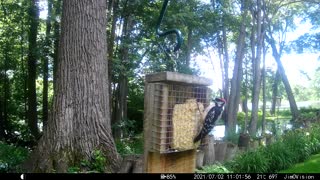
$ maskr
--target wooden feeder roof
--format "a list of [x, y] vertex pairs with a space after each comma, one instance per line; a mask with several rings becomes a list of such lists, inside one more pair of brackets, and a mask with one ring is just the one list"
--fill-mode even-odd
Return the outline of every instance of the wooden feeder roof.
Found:
[[198, 85], [208, 86], [212, 85], [212, 80], [204, 77], [202, 77], [191, 75], [183, 74], [175, 72], [162, 72], [158, 73], [150, 74], [146, 75], [146, 81], [147, 83], [162, 82], [169, 82], [180, 83]]

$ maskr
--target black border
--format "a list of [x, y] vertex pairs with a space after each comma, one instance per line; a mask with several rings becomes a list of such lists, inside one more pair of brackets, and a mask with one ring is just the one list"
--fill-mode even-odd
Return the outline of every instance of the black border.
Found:
[[0, 179], [3, 180], [47, 180], [51, 179], [60, 180], [64, 179], [73, 180], [83, 180], [81, 179], [95, 180], [124, 179], [139, 179], [148, 179], [171, 180], [186, 180], [190, 179], [197, 180], [209, 180], [213, 179], [224, 180], [274, 180], [281, 179], [296, 180], [315, 180], [320, 178], [320, 173], [225, 173], [221, 174], [199, 173], [150, 173], [152, 174], [140, 173], [135, 174], [121, 173], [110, 174], [104, 173], [86, 173], [88, 174], [80, 173], [27, 173], [23, 174], [19, 173], [0, 173]]

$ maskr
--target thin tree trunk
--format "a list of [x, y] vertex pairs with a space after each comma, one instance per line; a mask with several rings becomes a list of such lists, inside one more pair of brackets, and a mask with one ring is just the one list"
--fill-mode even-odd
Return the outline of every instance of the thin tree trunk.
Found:
[[[125, 12], [124, 19], [123, 27], [122, 40], [120, 49], [119, 54], [121, 62], [121, 64], [123, 68], [120, 74], [118, 86], [118, 94], [116, 98], [116, 107], [115, 111], [116, 115], [115, 123], [118, 124], [123, 121], [127, 120], [127, 107], [128, 85], [128, 77], [127, 73], [129, 70], [130, 63], [129, 58], [130, 35], [134, 25], [134, 23], [131, 15], [130, 12]], [[121, 138], [124, 134], [123, 128], [117, 128], [115, 132], [115, 138]], [[128, 7], [130, 7], [130, 3], [129, 2]]]
[[36, 139], [39, 138], [38, 122], [37, 111], [36, 85], [36, 80], [37, 74], [36, 76], [37, 56], [37, 37], [39, 21], [39, 11], [37, 5], [37, 0], [32, 0], [30, 5], [29, 14], [30, 21], [29, 42], [28, 64], [28, 115], [28, 119], [27, 123], [31, 131], [32, 136]]
[[7, 138], [6, 131], [8, 131], [7, 127], [8, 121], [8, 108], [7, 108], [9, 85], [7, 74], [7, 60], [8, 62], [7, 55], [7, 48], [5, 48], [3, 53], [5, 54], [4, 62], [4, 66], [3, 71], [0, 72], [1, 87], [0, 96], [0, 142], [1, 140], [5, 141]]
[[278, 95], [278, 87], [281, 79], [279, 69], [277, 69], [274, 80], [272, 87], [272, 102], [270, 112], [273, 115], [275, 115], [276, 108], [276, 104]]
[[285, 87], [286, 91], [290, 106], [290, 108], [292, 115], [292, 120], [295, 121], [299, 116], [299, 112], [294, 96], [288, 79], [286, 75], [285, 70], [282, 64], [281, 59], [281, 54], [283, 47], [280, 47], [280, 49], [279, 53], [276, 47], [274, 38], [273, 38], [271, 33], [269, 33], [271, 37], [267, 38], [272, 49], [273, 55], [278, 66], [279, 73], [282, 81]]
[[6, 132], [5, 135], [5, 139], [8, 140], [8, 139], [12, 132], [11, 133], [11, 129], [9, 126], [9, 103], [7, 102], [10, 102], [10, 85], [9, 78], [7, 74], [8, 68], [8, 62], [10, 61], [8, 51], [9, 53], [9, 48], [7, 43], [5, 49], [4, 55], [5, 53], [4, 66], [4, 96], [3, 113], [4, 111], [3, 118], [3, 122], [4, 128]]
[[242, 2], [242, 20], [240, 29], [240, 33], [238, 38], [236, 54], [235, 63], [232, 80], [231, 83], [231, 89], [229, 99], [227, 105], [227, 109], [226, 132], [226, 136], [232, 135], [235, 134], [237, 118], [238, 108], [239, 110], [240, 94], [241, 90], [242, 70], [242, 63], [244, 55], [245, 47], [245, 43], [246, 31], [245, 33], [246, 25], [246, 20], [248, 12], [247, 11], [247, 4], [246, 0]]
[[266, 126], [266, 64], [265, 66], [266, 58], [267, 50], [265, 46], [265, 43], [263, 43], [263, 63], [262, 80], [262, 93], [263, 99], [262, 116], [262, 136], [266, 135], [265, 134]]
[[243, 110], [245, 113], [245, 119], [244, 128], [242, 132], [243, 133], [247, 133], [248, 131], [248, 118], [249, 120], [248, 111], [249, 113], [248, 106], [248, 101], [249, 97], [248, 92], [249, 87], [248, 86], [248, 62], [245, 62], [245, 89], [244, 88], [245, 98], [243, 103], [246, 104], [242, 106], [244, 106]]
[[106, 29], [106, 0], [89, 1], [63, 0], [63, 7], [61, 37], [59, 47], [55, 93], [52, 113], [50, 113], [50, 119], [37, 148], [30, 157], [31, 164], [27, 168], [33, 172], [51, 172], [66, 173], [69, 167], [80, 166], [80, 162], [84, 160], [91, 161], [95, 150], [100, 150], [106, 158], [105, 166], [106, 166], [105, 172], [116, 172], [119, 165], [119, 156], [116, 151], [114, 141], [111, 134], [109, 104], [108, 82], [107, 77], [108, 71], [106, 57], [107, 52]]
[[24, 47], [25, 42], [24, 38], [25, 32], [24, 24], [25, 24], [23, 20], [21, 22], [21, 27], [20, 42], [20, 46], [21, 50], [20, 55], [21, 66], [21, 70], [23, 77], [22, 76], [23, 88], [23, 97], [24, 111], [23, 115], [21, 119], [25, 120], [25, 122], [27, 122], [28, 116], [28, 111], [27, 104], [28, 106], [27, 88], [27, 82], [28, 76], [27, 78], [26, 64], [27, 64], [24, 59], [25, 52]]
[[187, 48], [186, 55], [187, 53], [186, 60], [186, 67], [189, 68], [190, 66], [191, 59], [192, 47], [192, 28], [190, 27], [188, 27], [188, 35], [187, 44]]
[[229, 56], [228, 52], [227, 37], [226, 28], [227, 27], [223, 26], [223, 31], [222, 29], [223, 35], [223, 45], [224, 53], [223, 51], [224, 59], [224, 81], [223, 79], [224, 84], [223, 89], [224, 87], [223, 95], [224, 93], [224, 97], [227, 101], [229, 98], [229, 75], [228, 71], [229, 65]]
[[[223, 92], [223, 96], [227, 101], [228, 102], [229, 100], [230, 83], [229, 80], [229, 59], [227, 39], [226, 27], [224, 26], [223, 25], [222, 32], [222, 37], [223, 49], [222, 54], [223, 52], [223, 57], [224, 63], [223, 61], [224, 67], [222, 68], [223, 73], [222, 75], [223, 79], [222, 84]], [[226, 123], [227, 117], [227, 111], [224, 111], [222, 117], [222, 118]], [[225, 109], [228, 109], [228, 103], [225, 105]]]
[[[5, 124], [3, 115], [4, 113], [2, 106], [2, 100], [1, 102], [2, 96], [2, 92], [0, 92], [0, 141], [4, 141], [5, 139], [5, 127], [4, 123]], [[0, 75], [0, 79], [2, 79], [1, 77], [1, 73]], [[1, 82], [3, 82], [2, 80]]]
[[56, 18], [55, 19], [53, 23], [53, 44], [54, 48], [53, 57], [53, 88], [55, 92], [55, 85], [57, 73], [58, 55], [59, 44], [60, 34], [60, 22], [58, 22], [57, 17], [61, 17], [61, 14], [62, 0], [57, 0], [53, 2], [53, 9], [51, 10], [55, 11], [53, 13]]
[[113, 6], [112, 9], [113, 12], [112, 21], [111, 31], [109, 35], [108, 36], [108, 80], [110, 85], [109, 88], [109, 96], [111, 97], [110, 104], [111, 120], [111, 124], [114, 124], [116, 119], [116, 108], [115, 96], [115, 92], [112, 92], [117, 88], [112, 88], [111, 84], [112, 85], [114, 80], [112, 70], [113, 66], [114, 48], [116, 33], [115, 34], [116, 30], [118, 17], [118, 0], [114, 0], [112, 6]]
[[[252, 61], [253, 69], [253, 75], [254, 83], [253, 81], [252, 104], [252, 114], [249, 128], [249, 132], [251, 136], [256, 136], [258, 117], [259, 104], [259, 100], [261, 85], [261, 70], [260, 66], [261, 64], [262, 44], [264, 40], [264, 33], [262, 29], [262, 19], [263, 21], [262, 12], [262, 0], [258, 0], [256, 1], [257, 5], [257, 12], [252, 12], [253, 20], [257, 23], [253, 22], [252, 38], [251, 39], [252, 57], [253, 63]], [[255, 37], [256, 34], [256, 39]]]
[[50, 52], [51, 41], [50, 38], [51, 26], [52, 8], [53, 4], [52, 0], [48, 0], [48, 14], [46, 22], [46, 30], [45, 49], [44, 56], [43, 60], [43, 102], [42, 113], [43, 117], [43, 129], [46, 127], [48, 119], [48, 76], [49, 72], [48, 68]]

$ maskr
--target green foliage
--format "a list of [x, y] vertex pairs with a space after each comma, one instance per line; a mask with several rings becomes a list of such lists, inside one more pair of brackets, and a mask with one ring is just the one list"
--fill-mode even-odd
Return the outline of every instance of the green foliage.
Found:
[[25, 148], [20, 147], [16, 147], [12, 145], [7, 144], [0, 141], [0, 172], [2, 173], [10, 171], [18, 171], [18, 170], [17, 166], [19, 165], [28, 158], [29, 154], [29, 150]]
[[300, 109], [300, 115], [302, 118], [307, 119], [313, 118], [317, 116], [317, 112], [318, 114], [320, 111], [320, 109], [316, 108], [311, 108], [313, 107], [309, 108], [303, 108], [305, 107], [301, 108]]
[[122, 155], [135, 154], [142, 154], [143, 152], [143, 139], [142, 134], [138, 135], [136, 137], [124, 139], [118, 140], [116, 141], [116, 145], [118, 153]]
[[196, 173], [232, 173], [231, 171], [226, 168], [226, 167], [219, 163], [214, 164], [209, 166], [205, 166], [201, 168], [203, 169], [198, 169], [197, 168]]
[[225, 137], [224, 136], [224, 141], [232, 142], [234, 144], [238, 144], [240, 134], [239, 133], [231, 132], [227, 134], [229, 135]]
[[92, 156], [90, 160], [83, 160], [81, 161], [79, 166], [75, 166], [69, 167], [67, 171], [70, 173], [77, 173], [81, 172], [92, 173], [103, 173], [105, 172], [105, 168], [107, 164], [107, 160], [105, 156], [101, 150], [94, 150]]
[[67, 171], [69, 173], [79, 173], [81, 171], [80, 167], [69, 167]]
[[238, 173], [257, 173], [276, 172], [280, 170], [288, 168], [294, 164], [301, 162], [309, 158], [313, 154], [320, 152], [320, 134], [319, 136], [320, 128], [320, 124], [313, 124], [313, 126], [307, 129], [300, 129], [289, 131], [281, 137], [281, 139], [270, 145], [261, 147], [256, 150], [251, 150], [237, 156], [231, 161], [225, 163], [225, 166], [233, 172]]
[[264, 152], [261, 147], [260, 149], [256, 150], [255, 151], [251, 150], [239, 156], [235, 156], [237, 157], [233, 160], [227, 163], [226, 164], [227, 168], [236, 173], [264, 173], [268, 172], [269, 161], [268, 157], [264, 154]]
[[93, 156], [90, 162], [84, 162], [83, 166], [84, 165], [86, 166], [92, 171], [103, 173], [105, 171], [105, 167], [107, 163], [106, 158], [102, 152], [101, 150], [96, 150], [93, 152]]
[[291, 111], [289, 110], [281, 110], [275, 113], [277, 113], [277, 116], [286, 117], [290, 116], [291, 118]]
[[124, 119], [121, 121], [119, 121], [113, 124], [112, 127], [113, 130], [116, 131], [120, 129], [122, 130], [122, 131], [126, 136], [131, 137], [134, 135], [135, 122], [134, 120]]
[[273, 166], [269, 166], [269, 172], [275, 172], [280, 169], [284, 169], [290, 167], [295, 161], [294, 153], [291, 151], [287, 149], [286, 144], [280, 141], [278, 141], [268, 146], [268, 149], [265, 149], [266, 155], [267, 156], [269, 160], [269, 164], [273, 164]]
[[142, 132], [143, 128], [143, 122], [144, 102], [144, 79], [140, 78], [137, 79], [135, 78], [129, 80], [129, 84], [128, 101], [128, 119], [132, 120], [134, 122], [133, 126], [131, 130], [132, 130], [134, 134], [138, 134]]

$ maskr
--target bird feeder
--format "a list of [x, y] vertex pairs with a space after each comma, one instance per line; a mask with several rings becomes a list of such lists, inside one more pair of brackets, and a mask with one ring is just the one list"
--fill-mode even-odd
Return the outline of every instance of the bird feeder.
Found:
[[145, 92], [144, 123], [144, 165], [146, 172], [156, 173], [165, 172], [190, 173], [194, 172], [195, 168], [196, 149], [198, 144], [193, 143], [194, 138], [200, 130], [202, 123], [204, 110], [210, 103], [210, 90], [208, 87], [212, 83], [210, 79], [196, 76], [188, 75], [172, 72], [160, 72], [162, 73], [151, 74], [146, 76]]

